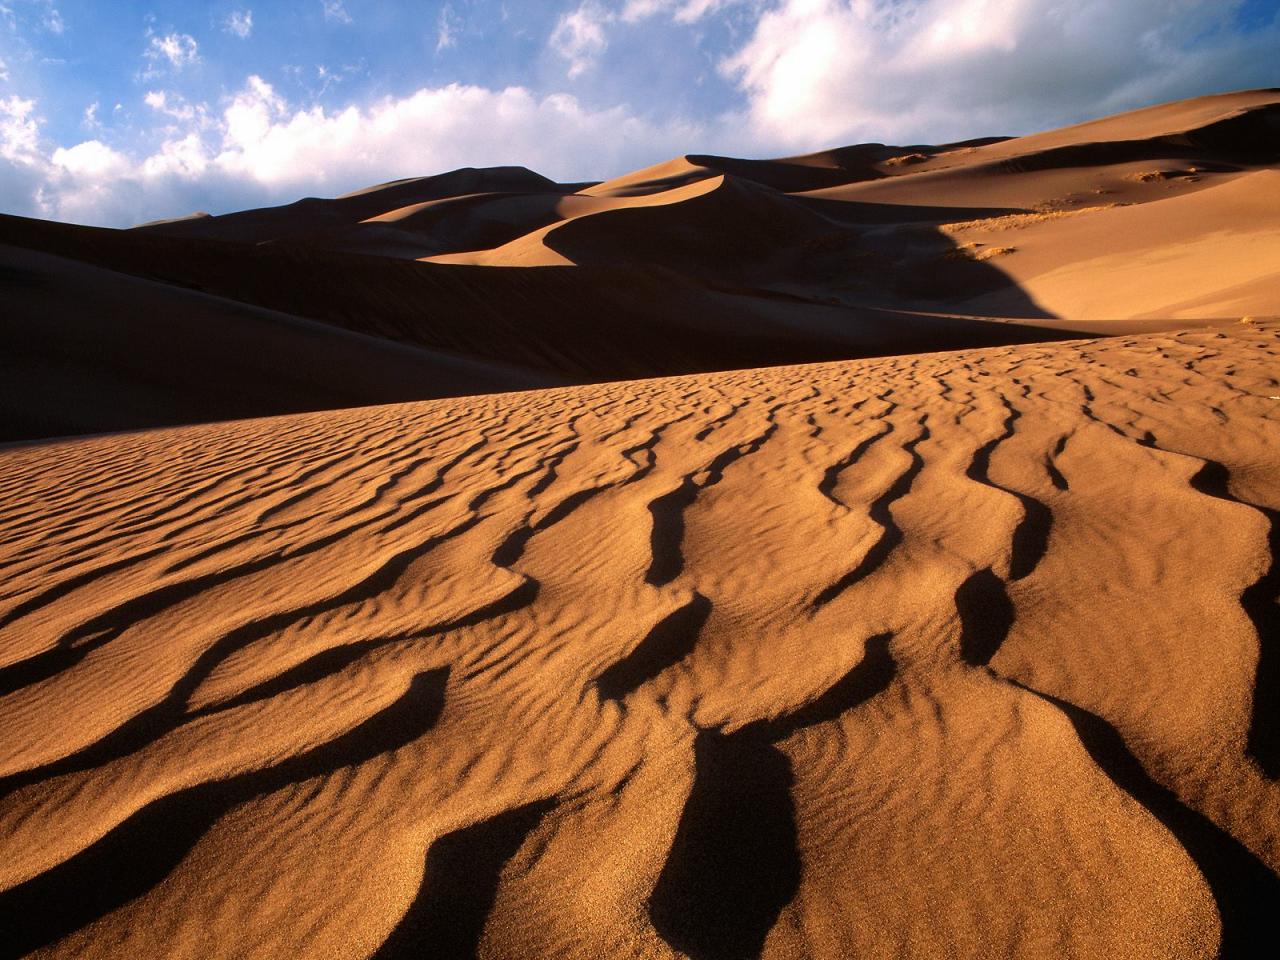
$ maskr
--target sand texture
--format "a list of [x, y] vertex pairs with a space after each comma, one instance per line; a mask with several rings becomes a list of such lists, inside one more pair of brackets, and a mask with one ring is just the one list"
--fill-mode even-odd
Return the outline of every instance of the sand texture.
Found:
[[1254, 91], [1169, 105], [1050, 133], [937, 147], [865, 145], [772, 162], [691, 155], [600, 184], [557, 184], [520, 167], [460, 171], [277, 208], [109, 231], [0, 216], [0, 424], [0, 501], [0, 958], [376, 958], [839, 960], [846, 958], [1269, 958], [1280, 952], [1280, 92]]
[[1269, 957], [1280, 933], [1280, 677], [1274, 556], [1280, 516], [1280, 323], [1201, 331], [726, 373], [308, 414], [15, 448], [0, 461], [4, 563], [0, 681], [0, 924], [9, 954], [66, 957], [944, 957]]

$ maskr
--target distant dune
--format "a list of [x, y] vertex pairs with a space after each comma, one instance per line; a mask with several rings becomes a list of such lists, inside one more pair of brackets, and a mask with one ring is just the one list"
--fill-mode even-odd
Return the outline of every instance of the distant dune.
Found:
[[[1170, 104], [1045, 134], [936, 146], [859, 145], [775, 161], [690, 155], [599, 184], [558, 184], [521, 167], [469, 169], [372, 187], [340, 198], [218, 216], [194, 216], [119, 232], [0, 216], [0, 266], [17, 292], [0, 324], [0, 341], [11, 370], [43, 371], [0, 392], [6, 440], [552, 385], [1055, 339], [1075, 334], [1134, 331], [1276, 311], [1280, 293], [1280, 91], [1253, 91]], [[299, 367], [284, 378], [259, 375], [223, 351], [223, 326], [250, 334], [255, 311], [268, 310], [263, 338], [281, 345], [298, 336]], [[396, 343], [395, 375], [334, 377], [330, 368], [369, 369], [345, 353], [379, 347], [317, 332], [316, 323]], [[82, 289], [89, 274], [67, 260], [147, 281], [145, 286], [99, 272], [95, 283], [114, 285], [136, 309], [98, 317], [58, 287]], [[182, 330], [174, 296], [193, 304], [189, 317], [235, 317]], [[179, 383], [201, 351], [200, 329], [210, 330], [197, 381], [185, 392]], [[127, 361], [138, 344], [156, 378]], [[154, 337], [155, 322], [176, 324], [171, 340]]]
[[[691, 156], [603, 184], [557, 186], [523, 170], [465, 171], [282, 208], [109, 231], [7, 218], [0, 224], [6, 425], [0, 458], [0, 956], [63, 958], [852, 958], [1273, 958], [1280, 940], [1280, 666], [1280, 92], [1208, 97], [1033, 137], [938, 147], [856, 147], [774, 162]], [[59, 440], [51, 432], [188, 424]]]

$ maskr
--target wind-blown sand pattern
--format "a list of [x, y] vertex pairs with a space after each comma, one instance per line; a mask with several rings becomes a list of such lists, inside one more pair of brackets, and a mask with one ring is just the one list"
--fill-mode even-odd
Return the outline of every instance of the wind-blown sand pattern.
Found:
[[305, 414], [10, 448], [0, 460], [4, 579], [0, 620], [0, 950], [61, 957], [835, 957], [1270, 957], [1280, 939], [1280, 571], [1280, 322], [1169, 333], [676, 377]]

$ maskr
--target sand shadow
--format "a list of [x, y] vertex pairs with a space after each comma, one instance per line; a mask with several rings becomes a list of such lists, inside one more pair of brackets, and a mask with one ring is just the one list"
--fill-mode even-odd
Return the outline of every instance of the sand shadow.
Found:
[[892, 504], [908, 494], [924, 466], [923, 458], [916, 448], [931, 435], [924, 415], [919, 421], [920, 429], [916, 436], [904, 443], [901, 448], [911, 457], [909, 465], [894, 481], [887, 490], [873, 501], [868, 508], [869, 517], [882, 528], [882, 533], [858, 564], [824, 589], [815, 598], [812, 605], [816, 609], [831, 602], [855, 584], [869, 576], [883, 564], [902, 541], [904, 535], [892, 515]]
[[759, 956], [769, 932], [798, 890], [801, 878], [795, 810], [791, 790], [795, 780], [789, 758], [774, 744], [800, 729], [831, 721], [887, 689], [895, 671], [887, 634], [870, 638], [861, 662], [814, 701], [782, 717], [754, 723], [728, 734], [708, 729], [699, 730], [694, 744], [695, 778], [670, 850], [649, 901], [650, 922], [667, 943], [696, 960], [737, 960]]
[[961, 624], [961, 633], [959, 644], [961, 660], [972, 666], [983, 667], [989, 663], [1006, 638], [1014, 622], [1015, 612], [1007, 593], [1005, 582], [988, 567], [971, 575], [957, 589], [954, 600]]
[[1080, 707], [1009, 679], [1011, 684], [1055, 706], [1069, 719], [1087, 753], [1114, 784], [1137, 801], [1170, 831], [1199, 868], [1216, 902], [1222, 927], [1219, 956], [1227, 960], [1261, 960], [1275, 955], [1275, 944], [1280, 941], [1280, 879], [1244, 845], [1205, 816], [1188, 806], [1173, 792], [1149, 776], [1139, 760], [1129, 750], [1119, 732], [1103, 718]]
[[185, 789], [147, 804], [75, 856], [0, 895], [0, 922], [5, 948], [17, 957], [55, 942], [148, 892], [174, 869], [217, 821], [252, 799], [359, 764], [413, 742], [433, 727], [443, 708], [448, 668], [440, 668], [417, 674], [401, 697], [345, 734], [273, 766]]
[[1257, 580], [1243, 591], [1240, 598], [1242, 608], [1253, 624], [1259, 643], [1249, 729], [1246, 741], [1246, 750], [1267, 777], [1273, 780], [1280, 778], [1280, 512], [1260, 504], [1240, 500], [1230, 492], [1230, 472], [1224, 463], [1207, 459], [1202, 468], [1190, 479], [1190, 485], [1200, 493], [1246, 506], [1260, 513], [1268, 523], [1267, 546], [1270, 565]]
[[629, 654], [611, 665], [597, 677], [596, 684], [601, 698], [620, 700], [692, 652], [698, 637], [711, 612], [711, 602], [704, 596], [695, 592], [691, 600], [657, 623]]
[[666, 861], [651, 896], [648, 908], [653, 926], [666, 942], [695, 960], [738, 960], [759, 955], [769, 931], [799, 888], [800, 876], [795, 813], [790, 793], [793, 777], [789, 759], [761, 736], [725, 735], [704, 729], [695, 740], [695, 780]]
[[486, 921], [495, 901], [502, 870], [554, 804], [550, 799], [527, 804], [439, 837], [429, 847], [419, 893], [395, 928], [370, 960], [406, 960], [431, 956], [443, 960], [465, 960], [476, 956]]

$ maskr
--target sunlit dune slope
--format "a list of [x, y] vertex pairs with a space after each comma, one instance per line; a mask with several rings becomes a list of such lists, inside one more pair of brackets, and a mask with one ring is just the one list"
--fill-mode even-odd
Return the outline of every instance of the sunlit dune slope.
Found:
[[1221, 329], [751, 370], [297, 415], [11, 448], [0, 463], [0, 926], [5, 954], [53, 957], [821, 957], [1271, 957], [1280, 934], [1280, 575], [1280, 321]]
[[[97, 229], [0, 216], [0, 243], [13, 246], [12, 309], [0, 321], [10, 367], [45, 373], [1, 394], [0, 440], [67, 432], [62, 428], [39, 429], [58, 411], [74, 411], [83, 430], [156, 425], [178, 410], [194, 421], [335, 406], [515, 389], [540, 384], [595, 381], [811, 360], [1061, 338], [1055, 322], [1009, 323], [909, 309], [895, 311], [696, 280], [659, 264], [606, 264], [549, 270], [433, 264], [318, 249], [153, 236], [143, 232]], [[233, 385], [272, 354], [219, 357], [238, 336], [252, 337], [256, 316], [263, 342], [281, 342], [281, 323], [297, 342], [297, 363], [276, 377], [268, 369], [241, 391]], [[70, 291], [85, 290], [86, 267], [92, 267], [109, 309]], [[363, 361], [370, 349], [390, 356], [385, 378]], [[330, 402], [299, 401], [298, 378], [311, 381], [300, 395]], [[35, 274], [20, 262], [33, 256], [42, 264]], [[325, 357], [309, 374], [307, 357]]]
[[[280, 323], [324, 339], [315, 324], [395, 343], [406, 374], [372, 382], [355, 346], [347, 378], [330, 376], [333, 350], [302, 347], [305, 386], [261, 376], [239, 392], [248, 368], [213, 360], [203, 385], [167, 401], [128, 358], [142, 324], [97, 323], [84, 305], [58, 294], [39, 305], [28, 288], [21, 300], [55, 319], [47, 330], [26, 314], [6, 318], [11, 365], [45, 373], [2, 399], [14, 428], [0, 424], [0, 440], [90, 430], [522, 388], [1058, 339], [1076, 333], [1130, 332], [1280, 312], [1280, 90], [1254, 90], [1181, 101], [1031, 136], [935, 145], [862, 144], [769, 161], [691, 154], [598, 183], [558, 183], [522, 167], [471, 168], [384, 184], [334, 199], [309, 198], [284, 206], [108, 230], [0, 216], [0, 244], [61, 259], [68, 287], [76, 288], [79, 264], [126, 276], [109, 282], [133, 298], [133, 315], [162, 323], [189, 303], [190, 314], [174, 320], [173, 341], [198, 352], [198, 324], [208, 325], [211, 356], [229, 342], [210, 317], [229, 310], [241, 328], [259, 315], [264, 339], [280, 343]], [[181, 349], [152, 364], [163, 383], [183, 379]], [[56, 358], [41, 346], [54, 329], [79, 329], [85, 336], [62, 337]], [[101, 417], [86, 416], [85, 397], [102, 397]], [[191, 291], [226, 301], [214, 311]], [[90, 347], [115, 337], [102, 357]], [[46, 412], [80, 410], [81, 420]]]

